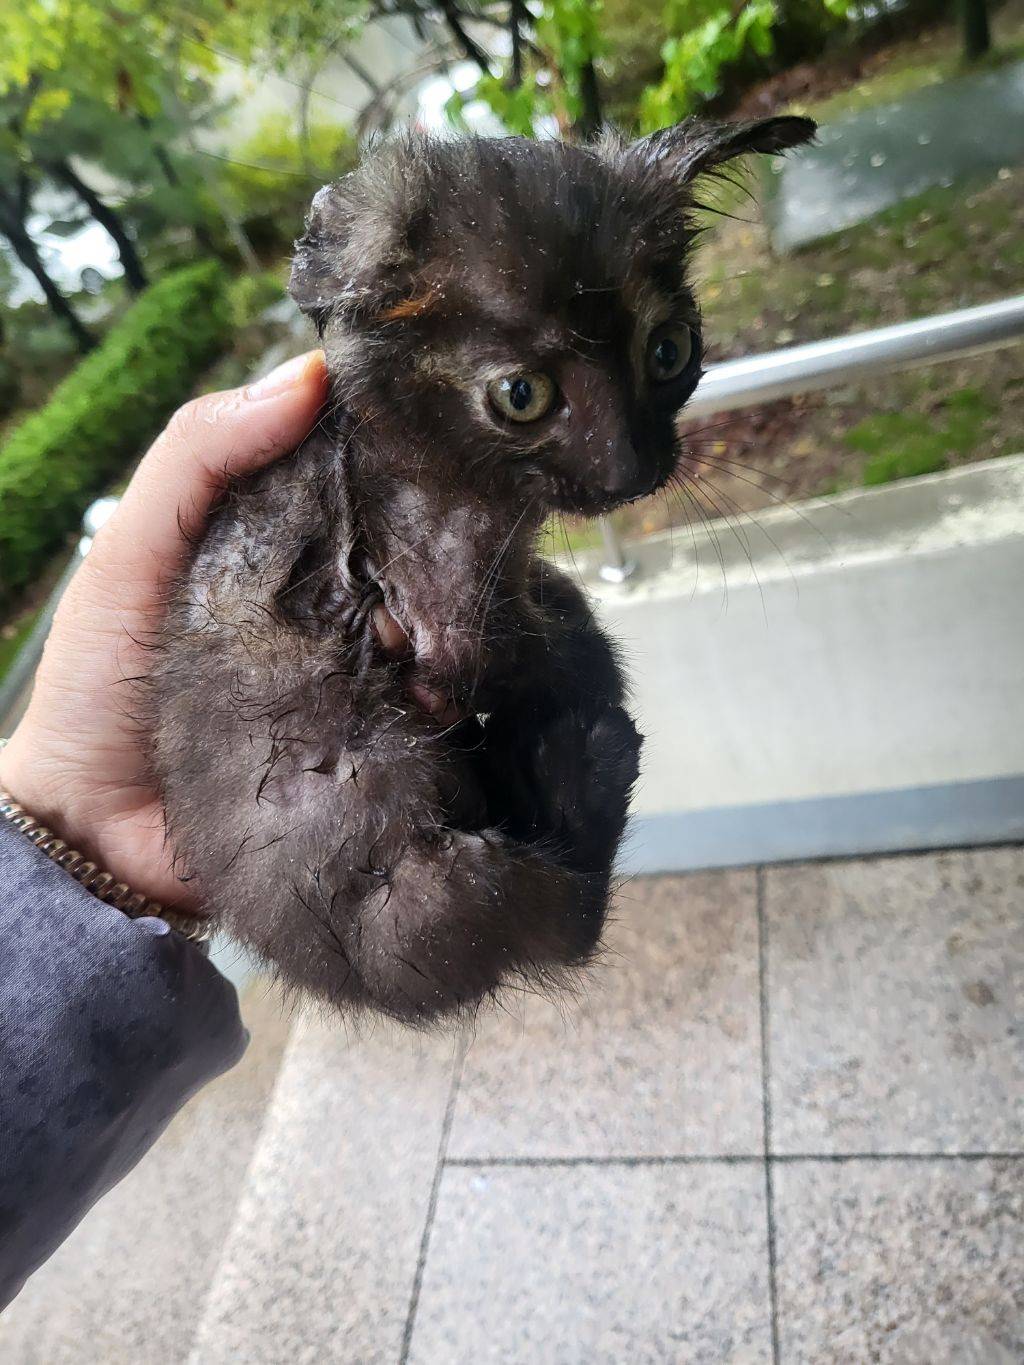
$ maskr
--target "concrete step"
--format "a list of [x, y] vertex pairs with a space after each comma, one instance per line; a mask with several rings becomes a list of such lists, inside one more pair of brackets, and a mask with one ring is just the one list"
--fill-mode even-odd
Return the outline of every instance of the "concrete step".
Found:
[[451, 1039], [410, 1037], [376, 1023], [361, 1034], [337, 1020], [308, 1017], [296, 1023], [194, 1339], [188, 1365], [252, 1364], [308, 1361], [395, 1362], [400, 1356], [453, 1081], [455, 1045]]

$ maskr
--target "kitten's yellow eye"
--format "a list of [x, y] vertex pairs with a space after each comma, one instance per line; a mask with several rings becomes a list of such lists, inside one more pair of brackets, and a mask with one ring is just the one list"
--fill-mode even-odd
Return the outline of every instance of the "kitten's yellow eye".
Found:
[[694, 351], [693, 335], [688, 327], [677, 325], [666, 325], [656, 329], [649, 338], [647, 349], [647, 368], [650, 379], [657, 383], [665, 383], [678, 377], [688, 366]]
[[556, 387], [551, 379], [539, 372], [524, 372], [493, 381], [487, 385], [487, 394], [492, 406], [498, 415], [513, 422], [526, 423], [537, 421], [552, 409], [556, 396]]

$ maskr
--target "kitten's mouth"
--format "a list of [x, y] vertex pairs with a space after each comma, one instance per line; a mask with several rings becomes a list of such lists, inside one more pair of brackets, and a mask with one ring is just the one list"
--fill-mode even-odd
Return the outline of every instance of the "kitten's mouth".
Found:
[[393, 613], [381, 601], [373, 607], [371, 614], [371, 623], [379, 646], [389, 657], [400, 658], [412, 651], [409, 635]]
[[602, 516], [656, 494], [666, 485], [671, 472], [659, 472], [649, 485], [627, 494], [605, 492], [562, 480], [557, 480], [553, 486], [552, 504], [555, 510], [588, 517]]
[[557, 481], [553, 486], [551, 504], [553, 509], [573, 515], [593, 517], [602, 515], [620, 505], [619, 501], [609, 496], [602, 496], [593, 490], [580, 485]]

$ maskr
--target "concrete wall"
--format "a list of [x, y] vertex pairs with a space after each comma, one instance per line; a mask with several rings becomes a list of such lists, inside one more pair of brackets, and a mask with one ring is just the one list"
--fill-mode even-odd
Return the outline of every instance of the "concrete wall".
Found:
[[648, 737], [627, 866], [651, 870], [1024, 838], [1024, 455], [759, 515], [741, 538], [726, 524], [716, 526], [724, 570], [710, 534], [666, 533], [635, 548], [639, 572], [622, 588], [597, 583], [594, 558], [585, 566], [601, 617], [627, 647], [641, 727]]

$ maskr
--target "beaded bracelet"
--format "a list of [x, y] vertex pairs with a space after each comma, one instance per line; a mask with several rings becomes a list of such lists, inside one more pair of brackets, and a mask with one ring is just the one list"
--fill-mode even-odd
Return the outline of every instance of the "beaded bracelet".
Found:
[[[4, 789], [0, 787], [0, 817], [24, 834], [32, 843], [94, 896], [133, 919], [145, 916], [162, 918], [171, 928], [197, 946], [204, 946], [211, 936], [210, 923], [169, 909], [139, 893], [133, 893], [130, 888], [73, 848], [33, 817]], [[7, 741], [0, 739], [0, 751]]]

